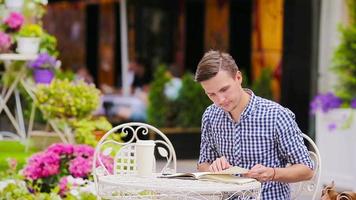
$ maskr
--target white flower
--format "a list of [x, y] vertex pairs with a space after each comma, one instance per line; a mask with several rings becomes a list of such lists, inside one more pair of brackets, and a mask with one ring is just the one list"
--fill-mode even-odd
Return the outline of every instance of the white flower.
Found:
[[182, 85], [181, 79], [177, 78], [173, 78], [167, 83], [166, 84], [164, 89], [164, 93], [167, 98], [171, 100], [175, 100], [178, 97], [179, 91]]

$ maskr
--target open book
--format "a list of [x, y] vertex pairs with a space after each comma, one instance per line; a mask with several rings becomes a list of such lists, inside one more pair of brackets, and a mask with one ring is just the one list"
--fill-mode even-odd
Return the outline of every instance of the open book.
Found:
[[248, 169], [246, 169], [236, 166], [234, 166], [219, 172], [204, 172], [184, 173], [178, 173], [166, 175], [159, 176], [159, 178], [175, 178], [184, 179], [203, 180], [207, 180], [221, 182], [230, 183], [241, 184], [248, 183], [254, 181], [255, 181], [255, 179], [236, 176], [234, 175], [237, 174], [244, 174], [248, 172]]

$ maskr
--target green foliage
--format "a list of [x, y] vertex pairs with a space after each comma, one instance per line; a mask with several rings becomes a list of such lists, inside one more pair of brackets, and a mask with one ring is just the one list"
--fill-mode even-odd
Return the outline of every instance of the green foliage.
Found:
[[37, 151], [36, 149], [32, 147], [27, 150], [29, 151], [25, 151], [25, 146], [18, 141], [0, 141], [0, 180], [5, 179], [13, 175], [15, 175], [9, 171], [13, 170], [9, 165], [9, 159], [15, 159], [17, 163], [16, 166], [15, 170], [21, 169], [24, 165], [26, 162], [27, 157], [28, 157], [32, 154]]
[[41, 26], [37, 24], [27, 24], [23, 25], [18, 34], [19, 36], [26, 37], [41, 37], [43, 34], [43, 30]]
[[263, 97], [267, 99], [273, 99], [273, 95], [271, 86], [272, 80], [272, 72], [270, 68], [268, 67], [264, 67], [262, 70], [260, 75], [258, 79], [257, 79], [252, 83], [252, 87], [251, 87], [254, 93], [259, 96]]
[[200, 84], [194, 81], [194, 78], [192, 74], [186, 73], [182, 78], [182, 86], [180, 90], [179, 95], [176, 101], [176, 105], [178, 109], [177, 113], [176, 124], [183, 127], [200, 127], [201, 123], [201, 118], [205, 110], [211, 103], [210, 99], [206, 95]]
[[91, 146], [95, 147], [97, 143], [96, 136], [94, 135], [94, 131], [101, 131], [106, 132], [113, 128], [112, 127], [112, 126], [105, 117], [98, 117], [100, 118], [88, 119], [82, 119], [78, 121], [74, 121], [72, 125], [72, 126], [75, 130], [75, 139], [77, 143], [83, 144], [87, 144]]
[[356, 1], [354, 0], [348, 0], [346, 1], [348, 9], [348, 13], [350, 18], [349, 18], [351, 22], [351, 26], [352, 24], [353, 26], [356, 25], [355, 22], [356, 24]]
[[169, 74], [168, 74], [165, 66], [159, 66], [155, 72], [154, 75], [153, 80], [155, 80], [151, 83], [150, 90], [150, 91], [148, 95], [148, 100], [147, 117], [148, 123], [152, 124], [159, 127], [163, 127], [167, 125], [167, 118], [170, 113], [169, 106], [169, 101], [166, 96], [165, 96], [163, 91], [164, 91], [165, 84], [169, 82], [170, 78]]
[[90, 116], [93, 111], [98, 107], [99, 103], [100, 92], [94, 85], [85, 83], [84, 81], [80, 81], [76, 83], [73, 83], [67, 80], [58, 80], [54, 79], [50, 85], [39, 85], [35, 93], [37, 100], [36, 104], [42, 112], [46, 118], [53, 119], [59, 119], [70, 120], [74, 118], [77, 119], [81, 119]]
[[61, 198], [57, 191], [54, 190], [47, 193], [32, 193], [28, 190], [24, 184], [24, 182], [17, 180], [16, 183], [11, 183], [6, 186], [3, 190], [0, 190], [0, 200], [53, 200], [95, 200], [97, 199], [95, 195], [91, 193], [85, 192], [79, 192], [78, 196], [75, 196], [71, 194], [69, 194], [65, 197]]
[[75, 78], [75, 73], [73, 71], [69, 70], [57, 70], [56, 69], [55, 74], [56, 79], [64, 80], [66, 79], [70, 81], [73, 81]]
[[29, 71], [26, 66], [26, 62], [22, 61], [15, 61], [10, 64], [10, 65], [5, 71], [2, 76], [2, 78], [1, 80], [4, 85], [5, 86], [9, 87], [15, 80], [19, 75], [21, 73], [29, 73]]
[[336, 90], [336, 95], [343, 99], [344, 101], [349, 102], [356, 97], [356, 38], [356, 26], [353, 25], [348, 27], [340, 27], [341, 36], [341, 40], [339, 45], [335, 50], [332, 62], [332, 70], [337, 74], [339, 79], [338, 84]]
[[58, 57], [59, 53], [57, 49], [57, 39], [53, 36], [49, 34], [46, 32], [45, 31], [41, 37], [41, 40], [39, 50], [40, 53], [47, 53], [52, 56], [57, 57]]
[[164, 92], [166, 84], [171, 80], [171, 76], [167, 71], [167, 69], [162, 66], [157, 69], [154, 76], [154, 80], [151, 85], [149, 94], [148, 117], [148, 121], [149, 123], [159, 127], [200, 127], [202, 115], [207, 106], [211, 104], [210, 100], [206, 96], [204, 92], [199, 83], [195, 83], [193, 76], [190, 74], [185, 74], [182, 78], [182, 85], [177, 98], [173, 100], [168, 99], [165, 95]]

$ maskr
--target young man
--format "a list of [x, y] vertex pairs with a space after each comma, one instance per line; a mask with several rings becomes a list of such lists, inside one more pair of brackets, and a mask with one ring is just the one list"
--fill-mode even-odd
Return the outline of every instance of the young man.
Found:
[[196, 81], [200, 83], [208, 96], [212, 100], [214, 104], [208, 107], [202, 117], [202, 129], [200, 156], [198, 163], [198, 171], [220, 171], [231, 166], [238, 166], [250, 169], [245, 176], [254, 178], [263, 183], [262, 186], [262, 200], [283, 200], [290, 199], [290, 191], [288, 183], [306, 180], [312, 178], [313, 172], [313, 165], [306, 147], [303, 142], [301, 132], [296, 123], [294, 118], [294, 114], [289, 110], [274, 102], [257, 96], [250, 90], [241, 88], [242, 76], [234, 60], [229, 54], [216, 51], [209, 51], [203, 57], [198, 65], [195, 76]]

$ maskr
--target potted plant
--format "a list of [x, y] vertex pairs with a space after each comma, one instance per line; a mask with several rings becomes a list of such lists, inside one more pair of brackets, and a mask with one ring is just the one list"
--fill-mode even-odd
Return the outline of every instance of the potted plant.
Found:
[[38, 52], [42, 34], [43, 34], [43, 30], [41, 26], [37, 24], [28, 24], [23, 26], [20, 30], [18, 34], [17, 41], [17, 52], [23, 54], [37, 54]]
[[65, 142], [75, 143], [75, 139], [72, 125], [74, 121], [91, 117], [91, 114], [96, 110], [99, 105], [100, 91], [92, 84], [88, 84], [83, 81], [71, 82], [68, 80], [59, 80], [55, 79], [48, 85], [40, 84], [36, 89], [35, 93], [36, 99], [36, 104], [41, 111], [43, 115], [50, 123], [60, 137]]
[[347, 27], [340, 27], [341, 38], [340, 42], [334, 52], [331, 69], [338, 77], [338, 81], [335, 90], [322, 94], [318, 94], [311, 103], [311, 110], [316, 116], [316, 141], [322, 157], [323, 165], [323, 169], [321, 177], [322, 184], [335, 180], [340, 187], [354, 189], [356, 184], [356, 174], [354, 169], [356, 168], [355, 156], [353, 154], [356, 150], [353, 143], [356, 139], [356, 59], [355, 61], [356, 50], [354, 47], [356, 43], [356, 7], [354, 1], [347, 1], [348, 3], [351, 22]]
[[60, 66], [59, 61], [58, 61], [53, 57], [46, 53], [42, 53], [38, 55], [36, 59], [30, 62], [29, 62], [28, 66], [33, 70], [33, 76], [36, 83], [41, 84], [47, 84], [51, 83], [51, 82], [54, 77], [54, 70]]

